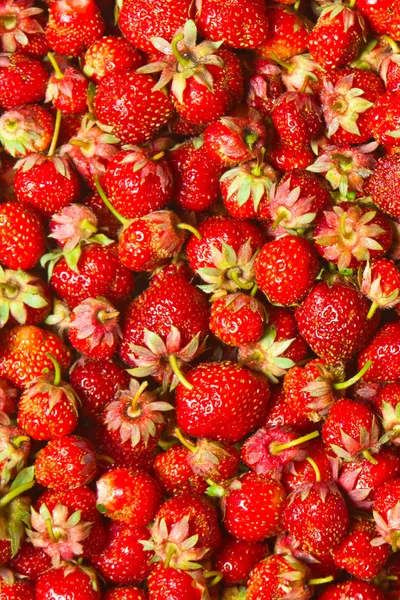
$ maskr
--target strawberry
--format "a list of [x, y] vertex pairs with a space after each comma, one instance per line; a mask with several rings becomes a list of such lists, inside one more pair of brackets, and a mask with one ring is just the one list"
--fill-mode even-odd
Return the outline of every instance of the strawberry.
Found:
[[398, 133], [400, 129], [400, 111], [398, 107], [400, 98], [400, 93], [392, 92], [388, 91], [380, 96], [376, 101], [369, 113], [369, 117], [371, 122], [371, 130], [374, 137], [378, 142], [386, 148], [397, 147], [399, 143]]
[[41, 63], [37, 60], [25, 57], [19, 53], [15, 53], [8, 55], [3, 55], [0, 60], [0, 106], [5, 109], [14, 108], [26, 103], [43, 101], [45, 94], [48, 78], [48, 73]]
[[[333, 477], [331, 461], [332, 457], [328, 456], [326, 449], [320, 439], [311, 440], [307, 446], [308, 456], [304, 460], [296, 461], [295, 465], [288, 465], [288, 468], [283, 471], [281, 481], [288, 493], [292, 492], [303, 485], [316, 482], [318, 472], [322, 481], [332, 481]], [[317, 466], [317, 471], [311, 465], [311, 459]]]
[[121, 228], [121, 223], [109, 210], [98, 193], [96, 192], [91, 192], [82, 199], [82, 204], [90, 209], [95, 215], [97, 219], [97, 223], [98, 227], [106, 236], [115, 240], [118, 238], [118, 234]]
[[338, 600], [343, 597], [345, 597], [349, 600], [384, 600], [385, 596], [376, 585], [355, 579], [345, 583], [330, 584], [319, 597], [322, 600]]
[[35, 472], [37, 480], [40, 484], [53, 490], [62, 492], [84, 486], [91, 482], [95, 478], [96, 472], [96, 459], [95, 450], [92, 444], [87, 440], [75, 435], [71, 435], [56, 439], [51, 440], [39, 453], [36, 459], [35, 466]]
[[[376, 314], [369, 322], [367, 316], [369, 309], [369, 305], [367, 301], [357, 290], [339, 282], [329, 285], [324, 282], [316, 285], [309, 293], [300, 307], [296, 308], [295, 314], [299, 331], [313, 351], [322, 359], [334, 363], [340, 360], [346, 360], [353, 356], [363, 348], [379, 322]], [[362, 366], [367, 362], [362, 361]]]
[[209, 600], [210, 597], [207, 590], [204, 577], [200, 571], [188, 572], [170, 567], [165, 567], [161, 562], [155, 566], [148, 578], [148, 584], [149, 598], [152, 600], [163, 600], [168, 597], [171, 600]]
[[149, 75], [136, 72], [131, 69], [119, 72], [114, 72], [104, 77], [97, 87], [94, 103], [94, 107], [97, 118], [103, 125], [112, 128], [113, 134], [127, 144], [139, 144], [148, 140], [163, 126], [167, 123], [172, 114], [172, 105], [168, 95], [159, 89], [155, 90], [153, 78]]
[[281, 598], [285, 598], [291, 595], [307, 600], [312, 597], [313, 591], [312, 586], [308, 585], [306, 580], [310, 572], [307, 566], [291, 556], [273, 555], [259, 562], [252, 571], [248, 584], [246, 599], [253, 600], [277, 600]]
[[26, 467], [30, 451], [30, 440], [23, 430], [10, 424], [10, 420], [3, 414], [1, 414], [2, 421], [0, 425], [0, 445], [1, 449], [0, 454], [1, 460], [0, 464], [1, 482], [3, 486], [16, 477], [19, 471]]
[[203, 211], [214, 205], [220, 196], [219, 181], [223, 171], [222, 166], [212, 158], [202, 138], [197, 138], [190, 139], [175, 147], [168, 156], [168, 160], [173, 176], [173, 191], [172, 196], [176, 205], [184, 210]]
[[7, 153], [14, 157], [21, 157], [38, 152], [46, 151], [50, 144], [52, 139], [54, 124], [52, 115], [38, 104], [27, 104], [4, 112], [0, 119], [0, 141], [3, 145]]
[[284, 90], [280, 76], [281, 72], [280, 68], [267, 59], [258, 58], [251, 63], [251, 74], [248, 83], [248, 88], [246, 96], [246, 101], [249, 107], [256, 110], [264, 116], [270, 116], [276, 100], [280, 97]]
[[29, 542], [25, 542], [10, 563], [11, 566], [16, 573], [25, 576], [31, 580], [35, 580], [43, 573], [51, 569], [51, 559], [42, 549], [33, 547]]
[[345, 502], [336, 485], [332, 482], [322, 482], [317, 479], [315, 483], [305, 484], [297, 488], [288, 497], [283, 512], [282, 525], [300, 544], [303, 550], [318, 558], [328, 552], [342, 540], [346, 535], [348, 523], [348, 510]]
[[[267, 406], [270, 394], [267, 380], [261, 375], [252, 372], [233, 362], [226, 361], [222, 363], [203, 363], [192, 369], [186, 376], [184, 383], [180, 383], [176, 390], [176, 414], [178, 423], [182, 430], [190, 435], [228, 442], [236, 442], [253, 429], [261, 424], [265, 418]], [[243, 399], [240, 405], [235, 404], [233, 400], [238, 393]], [[223, 420], [225, 427], [221, 431], [220, 424]], [[212, 406], [212, 414], [208, 411]], [[209, 385], [212, 380], [213, 386]]]
[[385, 324], [374, 336], [359, 356], [358, 360], [358, 364], [363, 366], [367, 360], [372, 360], [372, 366], [363, 377], [365, 381], [397, 382], [400, 378], [399, 346], [400, 324], [399, 322]]
[[80, 0], [76, 2], [72, 0], [54, 0], [49, 8], [49, 19], [45, 30], [47, 40], [52, 49], [57, 53], [69, 56], [78, 56], [92, 44], [93, 42], [101, 37], [104, 31], [104, 23], [99, 10], [94, 0]]
[[51, 303], [51, 297], [47, 284], [40, 278], [19, 269], [16, 271], [9, 269], [3, 269], [0, 265], [0, 297], [1, 301], [0, 310], [0, 328], [7, 323], [11, 325], [19, 324], [34, 325], [40, 323], [46, 318], [50, 311]]
[[306, 146], [310, 143], [312, 139], [320, 136], [323, 131], [322, 113], [318, 103], [312, 96], [306, 93], [296, 92], [286, 92], [276, 101], [272, 113], [272, 120], [281, 139], [288, 144], [298, 147]]
[[0, 411], [6, 413], [4, 414], [10, 415], [16, 412], [16, 407], [15, 402], [17, 395], [17, 390], [13, 387], [11, 383], [5, 379], [0, 378]]
[[388, 50], [381, 61], [379, 65], [379, 73], [382, 79], [384, 80], [387, 92], [400, 92], [400, 73], [399, 56], [398, 49], [393, 49], [389, 46], [390, 50]]
[[267, 58], [279, 57], [282, 61], [294, 55], [302, 53], [306, 51], [309, 36], [308, 25], [299, 14], [290, 7], [283, 6], [280, 4], [277, 6], [269, 6], [267, 10], [267, 15], [270, 31], [266, 38], [259, 48], [256, 49], [257, 54]]
[[29, 0], [18, 0], [2, 4], [0, 12], [0, 17], [2, 24], [0, 36], [3, 51], [8, 52], [15, 52], [18, 47], [28, 46], [31, 36], [43, 31], [36, 17], [42, 13], [43, 9], [37, 7], [33, 7], [33, 1]]
[[372, 29], [380, 34], [386, 34], [395, 39], [399, 39], [400, 29], [400, 14], [398, 8], [399, 8], [395, 0], [380, 0], [376, 1], [370, 0], [358, 0], [357, 3], [358, 9], [363, 13]]
[[19, 201], [34, 206], [41, 213], [48, 217], [66, 207], [70, 204], [77, 201], [79, 197], [80, 187], [79, 180], [67, 157], [53, 156], [48, 156], [38, 153], [34, 153], [25, 158], [21, 159], [16, 163], [14, 185], [16, 197]]
[[113, 398], [119, 389], [126, 389], [129, 385], [130, 378], [127, 372], [123, 370], [116, 364], [110, 361], [99, 360], [101, 361], [86, 361], [82, 364], [76, 365], [70, 375], [70, 382], [78, 394], [81, 401], [81, 405], [82, 413], [97, 422], [101, 422], [101, 414], [104, 408]]
[[348, 64], [358, 56], [361, 45], [366, 35], [366, 28], [365, 21], [361, 13], [345, 5], [339, 4], [328, 4], [322, 11], [315, 26], [310, 34], [308, 42], [308, 48], [312, 58], [324, 68], [328, 70], [335, 69]]
[[280, 483], [262, 475], [250, 472], [235, 480], [226, 491], [227, 495], [223, 500], [225, 516], [224, 525], [228, 532], [236, 538], [252, 543], [259, 542], [280, 532], [282, 528], [281, 520], [283, 507], [286, 497], [285, 490]]
[[400, 179], [398, 175], [398, 171], [400, 163], [400, 157], [396, 155], [384, 157], [378, 160], [374, 172], [368, 182], [367, 191], [370, 195], [374, 204], [381, 210], [391, 216], [396, 218], [400, 217]]
[[398, 383], [389, 383], [380, 390], [375, 402], [375, 408], [381, 419], [383, 428], [392, 443], [399, 446], [400, 420], [399, 416], [400, 404], [400, 387]]
[[118, 24], [123, 34], [134, 47], [138, 48], [148, 54], [154, 53], [151, 37], [165, 38], [170, 43], [175, 33], [179, 28], [183, 27], [188, 17], [193, 11], [191, 3], [187, 0], [176, 0], [160, 7], [158, 3], [154, 0], [149, 1], [143, 0], [128, 0], [122, 7], [119, 13]]
[[6, 570], [1, 576], [0, 583], [0, 590], [1, 594], [5, 600], [33, 600], [36, 598], [34, 586], [27, 580], [14, 578], [14, 574], [10, 570]]
[[168, 450], [157, 455], [153, 466], [156, 477], [164, 492], [169, 495], [186, 494], [201, 494], [205, 492], [208, 485], [202, 477], [193, 471], [188, 460], [191, 454], [191, 449], [179, 444], [171, 446]]
[[380, 535], [371, 544], [379, 546], [385, 543], [390, 544], [394, 552], [400, 547], [400, 536], [398, 515], [400, 510], [400, 502], [399, 498], [400, 484], [400, 477], [385, 482], [376, 490], [373, 515], [375, 520], [376, 528]]
[[55, 597], [66, 599], [68, 597], [73, 594], [77, 600], [100, 600], [101, 596], [97, 579], [93, 571], [89, 569], [80, 567], [74, 564], [69, 564], [58, 569], [52, 569], [44, 573], [38, 578], [36, 586], [36, 600], [50, 600]]
[[116, 72], [124, 71], [127, 69], [135, 69], [143, 65], [143, 59], [139, 51], [135, 48], [124, 38], [113, 36], [104, 36], [95, 41], [88, 49], [84, 55], [83, 60], [83, 73], [92, 81], [97, 84], [107, 75]]
[[49, 79], [46, 92], [45, 102], [52, 102], [54, 107], [64, 113], [71, 114], [84, 112], [87, 108], [87, 104], [88, 82], [82, 73], [73, 67], [67, 66], [62, 71], [53, 55], [49, 53], [49, 58], [53, 66], [54, 70]]
[[215, 554], [215, 569], [223, 573], [223, 579], [226, 584], [245, 584], [250, 576], [250, 573], [257, 563], [265, 557], [268, 551], [266, 543], [260, 542], [248, 542], [226, 535], [223, 539], [223, 546], [219, 548]]
[[44, 368], [53, 370], [52, 361], [47, 357], [48, 353], [52, 354], [58, 362], [62, 371], [66, 371], [72, 362], [70, 352], [57, 335], [33, 325], [21, 325], [1, 332], [0, 353], [0, 377], [6, 377], [17, 389], [23, 390], [34, 379], [41, 376]]
[[[124, 468], [110, 470], [97, 480], [97, 508], [114, 521], [136, 527], [146, 526], [152, 521], [161, 503], [161, 494], [159, 486], [155, 479], [145, 472], [138, 471], [134, 472]], [[146, 498], [146, 504], [142, 504], [142, 498]]]
[[372, 302], [368, 317], [371, 317], [377, 308], [391, 308], [397, 305], [400, 301], [398, 298], [400, 291], [400, 273], [393, 261], [383, 258], [384, 259], [374, 261], [371, 266], [368, 262], [362, 275], [361, 290]]
[[[321, 87], [321, 76], [323, 69], [318, 63], [313, 60], [309, 54], [296, 54], [286, 61], [279, 60], [279, 65], [283, 67], [282, 76], [282, 81], [288, 91], [294, 91], [298, 92], [302, 91], [308, 93], [319, 94]], [[276, 56], [275, 61], [278, 62]]]
[[195, 3], [197, 8], [196, 23], [199, 32], [202, 37], [216, 42], [223, 40], [226, 45], [235, 48], [242, 48], [246, 49], [257, 48], [262, 44], [268, 34], [268, 21], [266, 8], [260, 0], [246, 0], [242, 2], [238, 0], [230, 0], [222, 5], [218, 0], [202, 0]]
[[149, 576], [152, 570], [152, 566], [150, 562], [154, 555], [151, 551], [144, 550], [143, 545], [139, 542], [149, 539], [149, 531], [144, 527], [134, 527], [124, 524], [111, 522], [107, 528], [107, 540], [101, 551], [98, 552], [91, 557], [91, 561], [93, 565], [102, 577], [106, 578], [108, 582], [119, 584], [139, 584], [145, 577]]
[[147, 596], [144, 591], [136, 587], [132, 586], [120, 586], [107, 590], [103, 596], [104, 600], [147, 600]]
[[256, 283], [259, 288], [268, 298], [270, 302], [288, 306], [301, 300], [312, 287], [319, 269], [318, 257], [307, 239], [294, 236], [287, 236], [265, 244], [260, 251], [255, 260], [254, 267]]
[[349, 534], [333, 549], [332, 553], [335, 563], [338, 567], [346, 569], [348, 573], [358, 578], [370, 580], [377, 576], [382, 570], [389, 556], [390, 552], [387, 545], [377, 546], [371, 545], [371, 541], [375, 538], [377, 532], [374, 524], [365, 518], [354, 519], [350, 526]]
[[294, 169], [305, 169], [314, 162], [315, 156], [309, 146], [304, 146], [299, 148], [293, 147], [293, 145], [280, 140], [275, 143], [271, 149], [268, 157], [272, 165], [276, 168], [282, 171], [290, 171]]
[[227, 345], [238, 346], [252, 342], [256, 342], [262, 335], [266, 318], [264, 307], [258, 300], [238, 291], [237, 293], [224, 296], [214, 301], [211, 306], [210, 323], [210, 328], [211, 332]]

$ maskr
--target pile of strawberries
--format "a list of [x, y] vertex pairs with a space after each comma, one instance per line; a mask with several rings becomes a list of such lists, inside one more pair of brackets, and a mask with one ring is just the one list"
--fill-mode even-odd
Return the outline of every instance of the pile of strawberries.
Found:
[[0, 600], [400, 600], [400, 47], [400, 0], [162, 0], [29, 0], [0, 0], [0, 384]]

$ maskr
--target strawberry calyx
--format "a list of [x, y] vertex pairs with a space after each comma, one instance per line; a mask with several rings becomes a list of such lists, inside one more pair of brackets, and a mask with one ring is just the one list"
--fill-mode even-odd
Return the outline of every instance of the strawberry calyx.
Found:
[[381, 439], [381, 443], [385, 443], [388, 441], [390, 441], [396, 445], [400, 445], [400, 402], [394, 406], [390, 403], [386, 401], [382, 401], [381, 414], [381, 419], [382, 423], [385, 433]]
[[48, 301], [44, 294], [44, 290], [38, 286], [36, 277], [20, 269], [16, 271], [9, 269], [3, 269], [0, 265], [0, 328], [6, 324], [11, 316], [20, 324], [25, 324], [27, 317], [27, 307], [39, 309], [48, 305]]
[[242, 586], [241, 587], [233, 586], [234, 587], [225, 588], [222, 592], [221, 600], [245, 600], [246, 598], [247, 592], [247, 588], [246, 588]]
[[334, 20], [338, 15], [342, 15], [343, 23], [345, 32], [354, 25], [357, 18], [363, 32], [364, 41], [366, 34], [366, 26], [364, 18], [358, 11], [353, 10], [355, 7], [355, 0], [351, 0], [346, 4], [340, 0], [320, 7], [318, 7], [321, 16], [328, 16], [329, 20]]
[[64, 333], [69, 327], [71, 311], [67, 303], [62, 301], [57, 298], [54, 298], [53, 303], [53, 311], [45, 320], [46, 325], [52, 326], [56, 329], [58, 334], [62, 337]]
[[[400, 288], [400, 274], [394, 264], [382, 258], [382, 261], [377, 261], [372, 265], [367, 261], [362, 277], [360, 289], [372, 302], [371, 306], [368, 313], [367, 318], [371, 319], [378, 308], [391, 308], [399, 304], [400, 300], [399, 296]], [[380, 267], [388, 267], [388, 273], [380, 272]], [[389, 283], [385, 281], [385, 276], [393, 275], [392, 279]], [[395, 287], [397, 283], [398, 287]]]
[[33, 117], [26, 115], [21, 109], [15, 108], [8, 111], [4, 112], [0, 119], [0, 141], [6, 151], [14, 157], [18, 156], [25, 156], [28, 152], [34, 152], [35, 148], [34, 143], [41, 139], [42, 128]]
[[301, 185], [291, 189], [291, 178], [289, 177], [284, 183], [278, 184], [274, 183], [270, 189], [270, 212], [273, 220], [272, 231], [277, 235], [289, 233], [301, 235], [311, 227], [317, 214], [311, 210], [314, 197], [305, 197], [301, 195]]
[[372, 488], [362, 488], [356, 487], [357, 481], [359, 476], [362, 471], [362, 467], [345, 471], [339, 476], [338, 482], [343, 489], [345, 490], [347, 495], [351, 501], [358, 509], [363, 510], [370, 511], [375, 503], [370, 499]]
[[197, 439], [195, 446], [182, 434], [181, 430], [177, 426], [174, 433], [179, 440], [190, 452], [187, 458], [187, 462], [193, 471], [205, 479], [220, 479], [221, 475], [218, 469], [221, 460], [229, 456], [229, 452], [225, 448], [222, 443], [205, 439]]
[[387, 543], [391, 545], [393, 552], [395, 552], [400, 549], [400, 500], [393, 507], [387, 511], [387, 521], [376, 511], [373, 511], [373, 515], [375, 522], [376, 528], [380, 536], [371, 541], [371, 546], [378, 546]]
[[34, 475], [34, 466], [30, 467], [26, 467], [20, 471], [10, 485], [2, 490], [2, 495], [0, 498], [0, 533], [1, 539], [8, 539], [11, 543], [11, 552], [13, 557], [17, 553], [21, 542], [25, 534], [25, 526], [29, 527], [30, 521], [30, 514], [29, 510], [31, 501], [29, 497], [22, 494], [31, 489], [35, 484]]
[[90, 348], [91, 350], [103, 343], [110, 347], [115, 346], [122, 334], [121, 330], [118, 324], [119, 313], [111, 303], [104, 298], [99, 297], [86, 299], [73, 309], [69, 325], [69, 330], [73, 329], [77, 340], [90, 340]]
[[286, 61], [283, 61], [275, 55], [270, 57], [277, 63], [284, 68], [282, 75], [282, 80], [285, 86], [288, 91], [301, 91], [305, 93], [313, 94], [312, 83], [317, 83], [319, 79], [318, 75], [323, 71], [323, 68], [311, 58], [310, 54], [299, 54], [292, 57]]
[[373, 417], [371, 426], [369, 431], [364, 427], [360, 428], [359, 440], [354, 439], [343, 430], [340, 431], [341, 445], [335, 444], [329, 444], [333, 451], [338, 457], [350, 462], [357, 461], [364, 458], [373, 464], [378, 464], [372, 453], [376, 453], [379, 452], [381, 445], [381, 441], [379, 437], [379, 426], [375, 417]]
[[16, 169], [21, 168], [24, 173], [30, 170], [35, 166], [39, 166], [47, 162], [52, 162], [57, 173], [63, 177], [69, 180], [71, 177], [71, 168], [69, 159], [66, 157], [55, 156], [48, 154], [47, 156], [43, 154], [39, 153], [33, 153], [26, 157], [19, 159], [16, 163], [14, 168]]
[[16, 52], [18, 42], [21, 46], [25, 46], [30, 42], [26, 34], [43, 33], [43, 29], [34, 17], [43, 12], [43, 9], [33, 6], [33, 0], [10, 0], [0, 7], [0, 34], [2, 46], [6, 52]]
[[142, 184], [149, 176], [154, 176], [158, 178], [163, 192], [165, 192], [172, 184], [172, 176], [170, 170], [166, 165], [159, 162], [165, 155], [165, 151], [153, 150], [147, 148], [143, 148], [133, 145], [127, 145], [122, 147], [122, 150], [129, 151], [129, 153], [121, 160], [121, 164], [130, 164], [134, 173], [140, 171]]

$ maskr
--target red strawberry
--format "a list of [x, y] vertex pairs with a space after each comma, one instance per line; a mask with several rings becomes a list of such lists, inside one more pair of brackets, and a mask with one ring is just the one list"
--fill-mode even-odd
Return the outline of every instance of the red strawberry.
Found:
[[344, 583], [330, 584], [319, 597], [322, 600], [339, 600], [344, 597], [348, 600], [384, 600], [385, 596], [376, 585], [355, 579]]
[[171, 446], [168, 450], [157, 455], [153, 466], [156, 477], [163, 489], [168, 495], [186, 494], [201, 494], [205, 492], [208, 485], [202, 477], [194, 472], [189, 463], [189, 458], [192, 452], [188, 448], [179, 444]]
[[215, 569], [222, 572], [224, 582], [229, 585], [236, 584], [246, 584], [251, 572], [255, 565], [265, 557], [268, 551], [266, 543], [260, 542], [248, 542], [229, 536], [224, 536], [222, 546], [215, 554]]
[[113, 128], [113, 134], [127, 144], [139, 144], [148, 140], [163, 126], [167, 123], [172, 114], [172, 107], [169, 97], [161, 90], [153, 90], [154, 80], [150, 75], [138, 73], [132, 70], [126, 70], [117, 73], [113, 72], [102, 79], [96, 90], [94, 105], [97, 118], [102, 124]]
[[400, 532], [399, 523], [400, 501], [400, 477], [389, 480], [376, 490], [375, 496], [374, 511], [373, 513], [377, 530], [379, 535], [372, 544], [378, 546], [385, 543], [390, 544], [394, 552], [400, 548]]
[[[323, 444], [320, 438], [312, 441], [307, 445], [308, 454], [307, 458], [303, 460], [297, 461], [295, 465], [289, 465], [287, 469], [283, 472], [281, 481], [288, 492], [292, 492], [303, 485], [313, 483], [317, 480], [317, 471], [322, 481], [332, 481], [333, 475], [331, 461]], [[316, 471], [311, 464], [312, 459], [317, 467]]]
[[357, 290], [338, 282], [330, 286], [326, 283], [318, 283], [308, 295], [302, 305], [296, 309], [296, 318], [299, 331], [314, 352], [321, 358], [332, 363], [352, 357], [365, 345], [378, 323], [377, 314], [368, 322], [367, 317], [369, 307], [368, 302]]
[[300, 301], [312, 287], [319, 269], [317, 256], [310, 242], [304, 238], [293, 236], [286, 236], [265, 244], [255, 259], [254, 267], [256, 283], [259, 288], [268, 298], [270, 302], [288, 306]]
[[80, 0], [77, 3], [72, 0], [54, 0], [49, 9], [49, 19], [46, 28], [46, 37], [49, 44], [55, 52], [69, 56], [78, 56], [92, 44], [96, 40], [101, 37], [104, 31], [104, 23], [99, 10], [94, 0]]
[[270, 26], [270, 31], [265, 40], [256, 51], [256, 53], [266, 58], [274, 58], [274, 55], [284, 60], [294, 55], [302, 53], [306, 51], [309, 34], [308, 29], [308, 25], [298, 12], [286, 6], [279, 5], [277, 6], [269, 6], [267, 9], [267, 16]]
[[400, 440], [400, 417], [399, 413], [400, 409], [400, 385], [397, 383], [392, 383], [384, 386], [380, 391], [375, 402], [375, 407], [378, 414], [381, 418], [383, 428], [392, 443], [399, 446]]
[[322, 113], [318, 103], [312, 96], [306, 93], [296, 92], [285, 92], [276, 102], [272, 114], [272, 119], [280, 137], [285, 142], [298, 148], [309, 144], [311, 140], [320, 136], [323, 131]]
[[4, 147], [5, 151], [14, 157], [21, 157], [38, 152], [45, 151], [50, 145], [53, 135], [54, 123], [52, 115], [38, 104], [27, 104], [4, 112], [0, 119], [0, 140]]
[[120, 586], [107, 590], [103, 596], [104, 600], [147, 600], [148, 597], [144, 591], [136, 587], [132, 586]]
[[252, 72], [248, 82], [248, 89], [246, 99], [248, 106], [258, 111], [264, 116], [270, 116], [276, 100], [277, 100], [284, 91], [280, 75], [281, 71], [278, 67], [269, 60], [265, 59], [257, 59], [251, 64]]
[[288, 597], [291, 595], [307, 600], [313, 596], [313, 588], [307, 584], [307, 578], [310, 572], [309, 567], [294, 558], [290, 556], [277, 555], [273, 555], [258, 563], [253, 570], [249, 579], [246, 600], [277, 600]]
[[400, 156], [396, 155], [383, 157], [377, 161], [374, 172], [370, 178], [367, 187], [367, 191], [371, 196], [373, 203], [380, 209], [386, 213], [396, 218], [400, 217], [400, 179], [399, 174]]
[[29, 47], [32, 37], [43, 31], [38, 19], [36, 17], [42, 13], [43, 9], [33, 6], [33, 0], [25, 0], [21, 1], [17, 0], [2, 4], [0, 11], [0, 19], [8, 25], [3, 25], [0, 36], [2, 48], [6, 52], [14, 52], [19, 48]]
[[5, 379], [0, 378], [0, 411], [8, 415], [13, 414], [16, 410], [15, 402], [17, 395], [17, 390], [13, 387], [11, 383]]
[[[182, 430], [190, 435], [228, 442], [235, 442], [261, 424], [265, 418], [270, 393], [268, 383], [264, 376], [254, 373], [232, 362], [227, 361], [222, 363], [203, 363], [194, 368], [187, 374], [185, 383], [180, 383], [176, 390], [176, 414], [178, 423]], [[238, 404], [233, 401], [239, 393], [242, 398], [242, 403]], [[224, 421], [224, 428], [219, 427]]]
[[51, 569], [51, 559], [42, 549], [33, 547], [29, 542], [23, 544], [18, 552], [12, 560], [10, 564], [14, 571], [25, 576], [31, 580], [35, 580], [43, 573]]
[[282, 511], [286, 496], [285, 490], [280, 483], [262, 475], [251, 472], [245, 474], [239, 479], [234, 481], [226, 491], [227, 496], [223, 498], [225, 516], [224, 523], [226, 529], [231, 535], [247, 542], [258, 542], [274, 536], [282, 530]]
[[44, 100], [45, 93], [48, 79], [48, 73], [39, 61], [25, 57], [18, 53], [7, 55], [3, 55], [0, 60], [0, 106], [5, 109], [8, 109], [32, 102], [40, 102]]
[[252, 297], [240, 292], [227, 295], [215, 300], [211, 305], [210, 326], [210, 331], [226, 344], [234, 346], [238, 346], [259, 340], [263, 332], [266, 319], [265, 309], [259, 301]]
[[27, 580], [14, 578], [12, 571], [8, 570], [1, 574], [0, 585], [0, 592], [4, 600], [33, 600], [36, 598], [34, 586]]
[[395, 39], [399, 39], [400, 31], [400, 15], [398, 6], [396, 0], [358, 0], [357, 5], [359, 9], [367, 19], [373, 30], [381, 34], [386, 34]]
[[165, 600], [166, 597], [172, 600], [206, 600], [209, 598], [204, 577], [201, 571], [188, 572], [170, 567], [166, 568], [161, 562], [155, 566], [148, 578], [148, 589], [151, 600]]
[[93, 445], [87, 440], [76, 435], [72, 435], [49, 441], [47, 445], [40, 451], [36, 459], [35, 466], [35, 473], [38, 483], [53, 490], [60, 491], [70, 490], [76, 488], [86, 485], [92, 481], [96, 474], [96, 457]]
[[196, 17], [196, 23], [200, 34], [203, 38], [212, 40], [217, 42], [223, 40], [226, 45], [235, 48], [242, 48], [246, 49], [257, 48], [263, 43], [268, 31], [268, 21], [266, 8], [261, 0], [230, 0], [222, 4], [215, 0], [203, 0], [195, 3], [198, 10]]
[[2, 264], [11, 269], [29, 269], [35, 266], [45, 251], [45, 239], [43, 226], [41, 221], [37, 214], [34, 210], [27, 206], [17, 202], [6, 202], [0, 205], [0, 260]]
[[[138, 471], [134, 472], [124, 468], [110, 470], [97, 480], [97, 508], [114, 521], [136, 527], [147, 526], [153, 519], [155, 514], [161, 503], [161, 494], [159, 486], [155, 479], [145, 472]], [[142, 498], [146, 498], [146, 503], [142, 502]]]
[[383, 258], [383, 259], [374, 261], [371, 266], [368, 262], [363, 273], [361, 285], [361, 290], [372, 302], [369, 314], [370, 319], [377, 308], [391, 308], [397, 305], [400, 301], [398, 298], [400, 291], [400, 273], [393, 261]]
[[45, 102], [52, 102], [54, 107], [64, 113], [71, 114], [84, 112], [87, 108], [88, 82], [82, 73], [73, 67], [68, 65], [62, 71], [53, 55], [49, 53], [49, 57], [54, 70], [49, 79], [46, 92]]
[[400, 378], [400, 322], [385, 324], [375, 335], [359, 356], [357, 363], [363, 367], [368, 359], [372, 361], [372, 366], [363, 377], [365, 381], [397, 382]]
[[369, 112], [369, 117], [371, 121], [371, 130], [374, 137], [378, 142], [386, 148], [399, 147], [398, 131], [400, 130], [400, 112], [399, 108], [400, 92], [395, 93], [389, 91], [379, 97], [376, 101], [373, 107]]
[[93, 571], [81, 568], [72, 564], [56, 569], [52, 569], [46, 572], [39, 577], [36, 585], [36, 600], [50, 600], [57, 596], [60, 600], [70, 597], [72, 593], [76, 600], [100, 600], [101, 596], [97, 580]]
[[3, 270], [0, 265], [0, 328], [6, 324], [21, 324], [32, 325], [37, 324], [44, 320], [50, 312], [51, 298], [47, 284], [41, 279], [20, 269], [16, 271], [9, 269]]
[[272, 165], [276, 168], [282, 171], [290, 171], [294, 169], [305, 169], [313, 163], [315, 159], [315, 155], [309, 146], [304, 146], [300, 148], [294, 147], [286, 142], [280, 140], [275, 143], [271, 149], [268, 157]]
[[47, 357], [48, 353], [52, 354], [58, 362], [62, 371], [66, 371], [71, 363], [70, 352], [57, 335], [33, 325], [24, 325], [1, 331], [0, 338], [0, 376], [8, 379], [19, 389], [24, 389], [34, 379], [41, 376], [44, 368], [53, 370], [52, 361]]
[[99, 83], [103, 77], [114, 72], [124, 71], [127, 69], [135, 69], [143, 65], [143, 59], [140, 53], [125, 38], [113, 36], [104, 36], [94, 42], [86, 52], [83, 58], [83, 73], [91, 80], [95, 83]]

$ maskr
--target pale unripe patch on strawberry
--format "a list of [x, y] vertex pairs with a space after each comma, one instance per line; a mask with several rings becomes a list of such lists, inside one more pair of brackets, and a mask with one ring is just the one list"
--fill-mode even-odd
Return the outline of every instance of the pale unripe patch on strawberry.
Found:
[[63, 248], [65, 252], [70, 252], [76, 247], [81, 240], [86, 240], [93, 236], [97, 231], [98, 220], [94, 212], [88, 207], [78, 204], [74, 204], [65, 208], [58, 213], [53, 215], [51, 219], [50, 226], [52, 232], [49, 236], [57, 241]]

